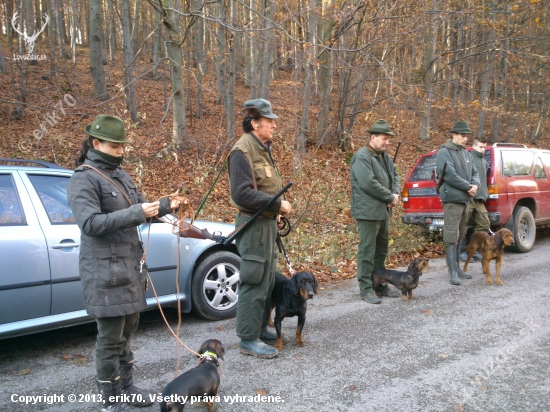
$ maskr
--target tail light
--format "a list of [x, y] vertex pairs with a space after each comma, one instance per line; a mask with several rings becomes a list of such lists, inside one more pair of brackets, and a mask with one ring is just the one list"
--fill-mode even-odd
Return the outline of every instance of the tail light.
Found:
[[497, 207], [499, 204], [499, 193], [498, 186], [496, 185], [488, 185], [488, 198], [486, 202], [486, 207]]
[[408, 202], [409, 192], [407, 188], [403, 189], [401, 193], [401, 197], [403, 202]]

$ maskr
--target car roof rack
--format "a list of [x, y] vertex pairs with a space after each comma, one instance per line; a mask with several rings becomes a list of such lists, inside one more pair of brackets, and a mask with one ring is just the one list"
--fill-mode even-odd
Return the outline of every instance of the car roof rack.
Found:
[[495, 143], [491, 146], [494, 147], [515, 147], [524, 148], [528, 148], [526, 145], [518, 143]]
[[41, 167], [53, 169], [61, 169], [65, 170], [67, 169], [56, 164], [38, 160], [20, 159], [4, 158], [0, 158], [0, 165], [16, 165], [18, 166]]

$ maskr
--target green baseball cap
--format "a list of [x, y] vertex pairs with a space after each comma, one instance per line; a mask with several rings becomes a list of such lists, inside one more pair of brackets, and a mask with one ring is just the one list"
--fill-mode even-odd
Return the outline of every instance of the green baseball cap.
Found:
[[126, 135], [123, 120], [116, 116], [102, 115], [98, 115], [92, 124], [85, 127], [85, 132], [89, 135], [97, 138], [101, 140], [119, 143], [130, 143], [130, 141], [126, 139]]

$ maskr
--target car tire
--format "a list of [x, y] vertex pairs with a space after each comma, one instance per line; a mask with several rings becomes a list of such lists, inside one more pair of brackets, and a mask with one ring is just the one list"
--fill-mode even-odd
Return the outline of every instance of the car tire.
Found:
[[536, 234], [536, 229], [535, 220], [530, 209], [526, 207], [518, 207], [514, 209], [512, 224], [507, 226], [514, 234], [515, 245], [510, 247], [510, 250], [521, 253], [525, 253], [530, 251], [534, 245]]
[[192, 279], [192, 311], [201, 317], [211, 320], [219, 320], [231, 318], [236, 315], [238, 295], [240, 261], [240, 257], [232, 252], [224, 251], [218, 251], [211, 254], [201, 261], [194, 271]]

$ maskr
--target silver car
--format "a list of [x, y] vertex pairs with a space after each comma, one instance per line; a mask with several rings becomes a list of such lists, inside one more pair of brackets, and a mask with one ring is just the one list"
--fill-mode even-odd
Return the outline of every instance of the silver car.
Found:
[[[72, 171], [47, 162], [0, 159], [0, 339], [84, 323], [92, 321], [84, 309], [83, 296], [78, 267], [80, 233], [67, 202], [67, 187]], [[179, 296], [176, 296], [176, 264], [178, 237], [172, 233], [172, 225], [156, 221], [151, 224], [143, 224], [139, 229], [146, 245], [150, 226], [150, 237], [147, 258], [149, 270], [160, 304], [165, 307], [176, 307], [179, 298], [182, 312], [193, 311], [204, 318], [214, 320], [229, 318], [235, 315], [238, 296], [240, 257], [234, 244], [226, 246], [207, 240], [180, 238], [179, 273]], [[231, 225], [197, 220], [194, 225], [226, 236], [235, 228]], [[150, 284], [146, 294], [148, 309], [157, 308], [157, 302]], [[169, 214], [166, 219], [174, 219]]]

